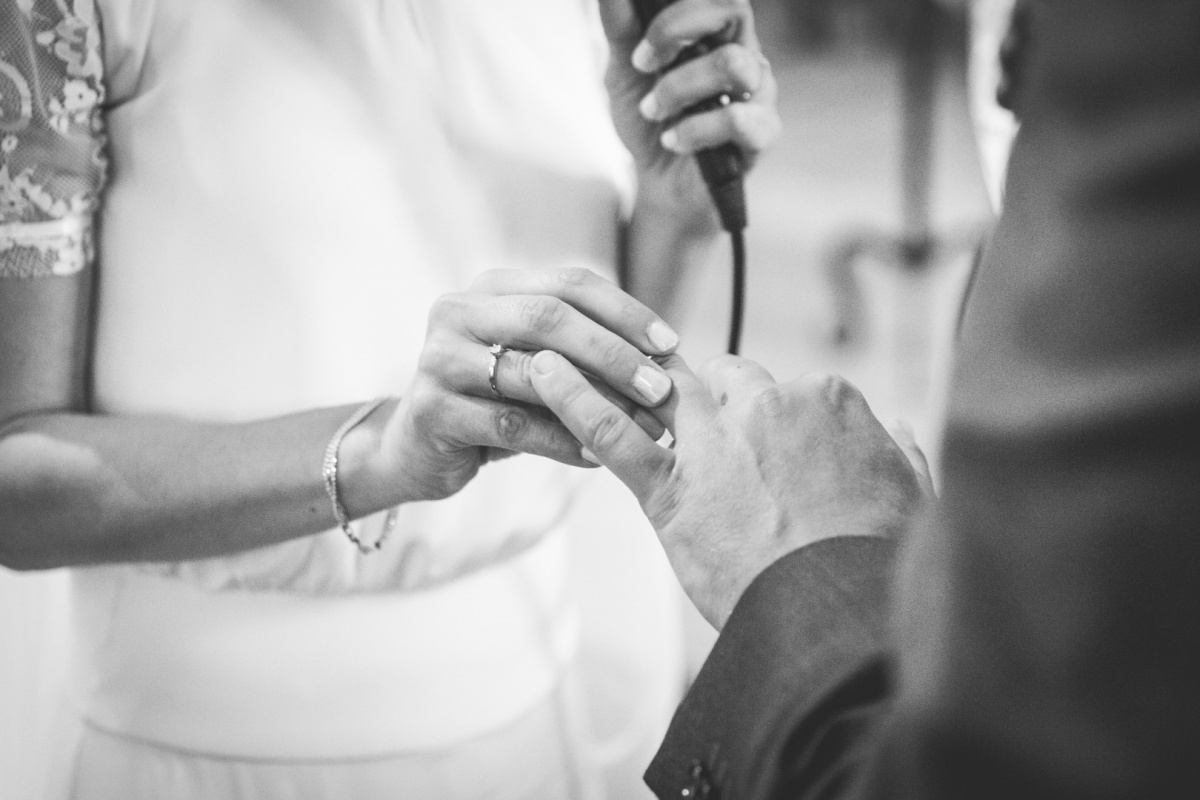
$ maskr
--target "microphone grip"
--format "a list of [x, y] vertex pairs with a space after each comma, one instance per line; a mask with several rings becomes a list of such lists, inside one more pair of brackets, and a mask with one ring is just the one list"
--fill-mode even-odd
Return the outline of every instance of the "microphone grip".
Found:
[[733, 233], [744, 230], [747, 225], [747, 216], [744, 183], [742, 177], [745, 171], [743, 154], [734, 144], [727, 144], [698, 152], [696, 156], [700, 171], [712, 197], [723, 227], [726, 231]]
[[[747, 216], [743, 177], [746, 171], [744, 155], [735, 144], [727, 144], [697, 152], [696, 157], [701, 174], [710, 193], [724, 229], [732, 234], [741, 231], [747, 226]], [[644, 30], [661, 10], [671, 4], [675, 0], [631, 0]], [[667, 70], [706, 53], [724, 43], [714, 36], [683, 49]], [[728, 95], [703, 101], [690, 107], [683, 112], [684, 116], [714, 109], [729, 103]]]

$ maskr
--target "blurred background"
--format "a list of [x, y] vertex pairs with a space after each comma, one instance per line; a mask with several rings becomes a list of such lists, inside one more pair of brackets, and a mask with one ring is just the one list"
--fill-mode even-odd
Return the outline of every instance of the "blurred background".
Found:
[[[755, 0], [759, 31], [780, 86], [780, 109], [786, 129], [777, 146], [765, 155], [749, 179], [749, 278], [743, 354], [763, 363], [782, 381], [813, 370], [842, 373], [861, 387], [881, 418], [904, 417], [915, 425], [923, 442], [937, 436], [937, 383], [971, 257], [992, 219], [967, 101], [967, 14], [959, 6], [924, 0]], [[728, 254], [716, 253], [705, 275], [691, 287], [683, 315], [687, 354], [696, 360], [721, 351], [728, 318]]]

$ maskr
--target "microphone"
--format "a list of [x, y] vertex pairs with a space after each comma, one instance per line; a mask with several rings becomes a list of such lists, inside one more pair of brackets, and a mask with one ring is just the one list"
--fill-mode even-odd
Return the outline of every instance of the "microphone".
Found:
[[[702, 176], [711, 195], [724, 229], [733, 235], [741, 231], [747, 226], [747, 216], [743, 177], [746, 171], [745, 157], [735, 144], [730, 143], [700, 151], [695, 155]], [[717, 34], [685, 48], [667, 70], [711, 51], [724, 44]], [[675, 0], [631, 0], [644, 31], [656, 15]], [[694, 105], [684, 111], [684, 115], [695, 114], [729, 104], [729, 95], [722, 95]]]
[[[727, 352], [736, 356], [739, 352], [745, 303], [745, 282], [746, 262], [744, 230], [748, 224], [743, 176], [747, 170], [744, 156], [738, 147], [731, 142], [720, 146], [699, 151], [695, 156], [703, 179], [709, 190], [723, 227], [730, 235], [732, 250], [732, 292], [730, 324]], [[667, 70], [711, 51], [726, 43], [719, 34], [714, 34], [682, 50]], [[631, 0], [644, 31], [656, 15], [676, 0]], [[729, 104], [729, 95], [720, 95], [694, 105], [684, 111], [684, 115], [699, 113]]]

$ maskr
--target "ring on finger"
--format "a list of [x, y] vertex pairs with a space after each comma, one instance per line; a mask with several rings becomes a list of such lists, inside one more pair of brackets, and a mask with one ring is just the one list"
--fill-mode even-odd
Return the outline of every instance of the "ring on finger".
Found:
[[489, 349], [490, 358], [488, 368], [488, 382], [491, 390], [496, 397], [502, 400], [507, 399], [500, 390], [497, 383], [497, 370], [500, 359], [504, 353], [509, 351], [509, 348], [499, 343], [494, 343]]

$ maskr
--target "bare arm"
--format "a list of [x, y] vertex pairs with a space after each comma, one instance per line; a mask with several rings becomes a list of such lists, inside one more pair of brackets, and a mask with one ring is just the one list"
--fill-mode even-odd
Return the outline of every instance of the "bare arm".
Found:
[[[162, 417], [123, 417], [89, 413], [84, 397], [89, 270], [68, 278], [0, 279], [0, 520], [0, 563], [22, 570], [98, 562], [179, 560], [228, 554], [326, 530], [336, 523], [321, 480], [322, 457], [329, 438], [354, 407], [319, 409], [246, 424], [216, 425]], [[538, 402], [528, 380], [528, 353], [544, 342], [566, 353], [611, 387], [605, 393], [628, 408], [662, 401], [671, 382], [641, 351], [659, 352], [656, 316], [590, 272], [526, 273], [515, 271], [485, 274], [471, 292], [446, 297], [434, 307], [421, 368], [402, 400], [391, 400], [346, 436], [339, 451], [339, 481], [343, 502], [354, 517], [406, 502], [441, 498], [460, 490], [496, 450], [529, 452], [586, 468], [577, 440], [557, 422], [528, 405], [496, 401], [487, 382], [487, 341], [509, 341], [519, 350], [502, 358], [497, 382], [507, 398]]]
[[[91, 269], [70, 276], [35, 279], [0, 279], [0, 545], [0, 563], [20, 570], [112, 561], [187, 559], [237, 551], [327, 529], [335, 523], [319, 475], [324, 444], [350, 409], [327, 409], [246, 425], [202, 425], [175, 419], [126, 418], [87, 414], [85, 385], [86, 343]], [[348, 493], [363, 483], [360, 476], [376, 425], [362, 425], [348, 436], [342, 448], [342, 485]], [[365, 512], [381, 500], [350, 495], [346, 505]]]
[[[89, 340], [95, 272], [91, 264], [91, 224], [104, 183], [103, 68], [95, 8], [82, 2], [55, 19], [5, 0], [0, 5], [0, 53], [5, 69], [0, 222], [0, 563], [19, 569], [105, 561], [189, 558], [239, 550], [330, 527], [334, 521], [318, 475], [323, 445], [348, 410], [335, 408], [247, 426], [205, 426], [176, 420], [118, 418], [89, 414]], [[357, 486], [372, 426], [364, 426], [344, 445], [344, 475], [347, 488]], [[64, 29], [80, 33], [84, 48], [66, 46]], [[379, 499], [354, 497], [365, 511]]]
[[[111, 561], [187, 559], [233, 552], [327, 529], [335, 523], [318, 474], [325, 445], [350, 408], [331, 408], [245, 425], [205, 425], [164, 418], [126, 418], [89, 414], [86, 393], [90, 296], [94, 271], [88, 268], [71, 275], [34, 278], [0, 278], [0, 563], [22, 570]], [[341, 473], [348, 507], [365, 512], [387, 499], [356, 495], [379, 426], [369, 421], [350, 433], [341, 449]]]
[[[179, 560], [229, 554], [329, 529], [335, 522], [321, 470], [325, 447], [354, 406], [319, 409], [243, 424], [206, 424], [174, 417], [118, 416], [97, 413], [88, 400], [92, 286], [98, 275], [91, 262], [90, 229], [104, 187], [103, 70], [98, 26], [90, 2], [58, 8], [68, 21], [26, 11], [14, 0], [0, 0], [0, 54], [7, 83], [0, 135], [0, 564], [27, 569], [102, 562]], [[658, 404], [670, 390], [670, 378], [644, 354], [669, 353], [676, 338], [650, 310], [588, 271], [499, 271], [484, 275], [467, 291], [442, 297], [430, 311], [426, 342], [416, 375], [401, 399], [391, 400], [348, 433], [339, 450], [339, 488], [350, 516], [362, 516], [400, 503], [444, 498], [460, 490], [498, 450], [529, 452], [577, 466], [590, 466], [573, 435], [543, 410], [528, 380], [528, 351], [555, 349], [586, 370], [623, 408]], [[489, 344], [500, 341], [515, 349], [498, 362], [497, 386], [511, 402], [497, 400], [488, 381]], [[59, 44], [60, 30], [87, 31], [85, 52]], [[662, 428], [643, 413], [640, 417], [652, 434]]]

